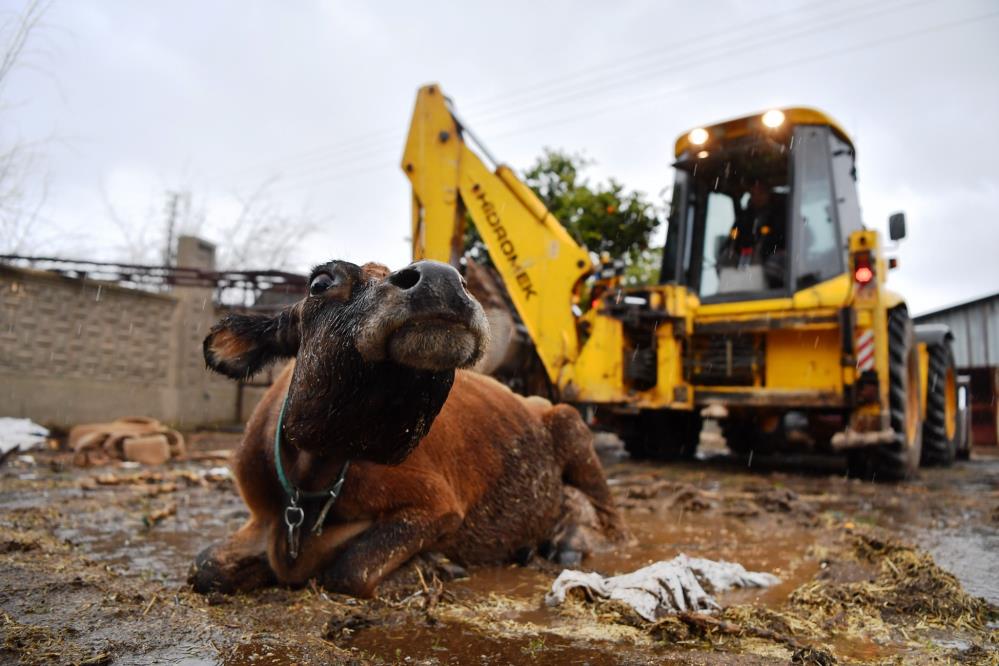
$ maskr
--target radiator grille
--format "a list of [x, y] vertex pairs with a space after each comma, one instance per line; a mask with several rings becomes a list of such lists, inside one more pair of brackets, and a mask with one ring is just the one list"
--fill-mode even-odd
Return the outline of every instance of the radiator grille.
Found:
[[713, 334], [695, 334], [690, 339], [690, 347], [685, 364], [685, 368], [689, 382], [698, 385], [753, 386], [755, 376], [762, 376], [764, 361], [763, 336], [751, 334]]

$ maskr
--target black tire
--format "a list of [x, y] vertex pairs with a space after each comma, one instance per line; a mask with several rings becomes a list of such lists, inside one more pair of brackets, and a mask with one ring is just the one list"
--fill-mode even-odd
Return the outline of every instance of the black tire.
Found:
[[928, 350], [928, 361], [926, 411], [923, 427], [922, 456], [921, 463], [925, 466], [948, 466], [952, 464], [957, 454], [958, 413], [957, 404], [956, 370], [953, 353], [949, 340], [942, 343], [931, 345]]
[[897, 481], [909, 478], [916, 474], [921, 458], [922, 429], [920, 422], [919, 363], [912, 323], [904, 306], [888, 311], [889, 393], [890, 426], [894, 433], [894, 439], [891, 443], [858, 450], [851, 455], [850, 462], [851, 471], [862, 478], [878, 481]]
[[702, 420], [697, 412], [686, 412], [667, 410], [648, 410], [634, 416], [622, 417], [618, 420], [618, 433], [631, 457], [635, 459], [663, 461], [693, 458], [698, 446]]

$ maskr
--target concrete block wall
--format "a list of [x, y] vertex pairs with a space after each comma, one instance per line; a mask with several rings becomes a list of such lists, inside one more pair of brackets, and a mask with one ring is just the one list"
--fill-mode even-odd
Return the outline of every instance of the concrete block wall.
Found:
[[[237, 383], [206, 370], [202, 355], [202, 340], [218, 317], [210, 288], [178, 288], [167, 294], [156, 294], [109, 284], [63, 277], [53, 273], [0, 265], [0, 416], [27, 417], [44, 424], [66, 426], [84, 422], [104, 421], [128, 415], [148, 415], [180, 427], [239, 422], [245, 418], [263, 391], [252, 388], [244, 391], [243, 414], [237, 416]], [[214, 248], [201, 240], [182, 236], [178, 245], [178, 265], [212, 269]]]
[[55, 424], [69, 424], [95, 416], [103, 417], [139, 413], [151, 407], [160, 412], [169, 387], [170, 339], [177, 303], [172, 297], [134, 292], [109, 285], [73, 280], [49, 273], [0, 267], [0, 415], [24, 417]]

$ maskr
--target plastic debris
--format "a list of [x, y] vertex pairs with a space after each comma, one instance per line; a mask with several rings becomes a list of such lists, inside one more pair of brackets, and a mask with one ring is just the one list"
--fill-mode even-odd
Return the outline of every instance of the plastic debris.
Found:
[[597, 573], [572, 570], [563, 570], [544, 599], [550, 607], [564, 602], [567, 591], [581, 587], [588, 596], [616, 600], [627, 604], [646, 620], [653, 621], [667, 614], [686, 611], [708, 611], [719, 610], [720, 606], [712, 595], [737, 587], [769, 587], [781, 581], [770, 573], [750, 572], [737, 563], [688, 557], [681, 554], [671, 560], [658, 562], [628, 574], [606, 577]]
[[0, 455], [4, 455], [15, 449], [25, 451], [37, 448], [44, 444], [49, 434], [49, 430], [27, 418], [20, 418], [0, 417]]

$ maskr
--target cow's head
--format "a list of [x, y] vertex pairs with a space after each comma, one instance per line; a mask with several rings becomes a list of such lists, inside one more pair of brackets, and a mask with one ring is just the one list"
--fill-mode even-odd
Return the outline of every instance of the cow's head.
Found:
[[427, 432], [450, 391], [455, 369], [473, 365], [485, 349], [488, 326], [481, 307], [465, 288], [464, 280], [452, 266], [423, 260], [391, 274], [382, 264], [357, 265], [337, 260], [314, 268], [307, 297], [273, 316], [231, 314], [218, 323], [204, 341], [205, 360], [211, 369], [237, 379], [248, 377], [278, 358], [296, 357], [285, 420], [285, 435], [289, 443], [320, 454], [335, 451], [344, 456], [384, 463], [400, 462]]

